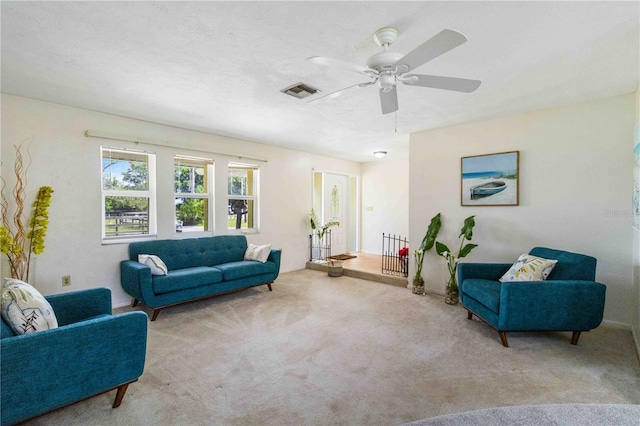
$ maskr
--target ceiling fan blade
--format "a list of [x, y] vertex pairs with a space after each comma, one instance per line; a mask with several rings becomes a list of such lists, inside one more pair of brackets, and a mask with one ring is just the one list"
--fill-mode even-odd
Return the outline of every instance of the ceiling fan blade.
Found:
[[429, 75], [412, 74], [403, 76], [403, 84], [418, 86], [469, 93], [475, 91], [481, 84], [481, 80], [475, 80], [459, 78]]
[[326, 100], [333, 99], [341, 95], [345, 92], [355, 87], [366, 87], [375, 83], [375, 80], [370, 82], [360, 83], [352, 85], [347, 87], [316, 98], [308, 101], [307, 103], [312, 103], [321, 100]]
[[340, 68], [359, 73], [365, 73], [365, 71], [371, 72], [372, 70], [364, 66], [362, 66], [348, 62], [338, 59], [331, 58], [319, 56], [315, 56], [306, 59], [315, 64], [329, 67]]
[[[402, 73], [410, 71], [439, 56], [466, 42], [468, 38], [456, 30], [445, 29], [440, 32], [397, 61], [395, 65], [399, 68], [398, 71]], [[403, 65], [408, 68], [401, 67]]]
[[380, 98], [381, 102], [382, 113], [385, 114], [397, 111], [398, 109], [398, 104], [396, 84], [390, 90], [386, 91], [379, 89]]

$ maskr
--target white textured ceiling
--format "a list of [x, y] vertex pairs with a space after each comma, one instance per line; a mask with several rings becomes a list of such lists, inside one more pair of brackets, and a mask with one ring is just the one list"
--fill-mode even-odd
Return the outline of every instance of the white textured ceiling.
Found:
[[[408, 157], [408, 134], [412, 132], [633, 92], [639, 82], [639, 2], [154, 2], [1, 2], [1, 86], [2, 92], [255, 141], [357, 161], [372, 161], [373, 150], [389, 150], [389, 159]], [[405, 54], [446, 27], [463, 32], [470, 41], [422, 66], [415, 72], [483, 80], [479, 90], [470, 94], [399, 85], [399, 112], [382, 116], [375, 87], [355, 89], [336, 99], [311, 104], [280, 93], [281, 89], [301, 81], [328, 93], [368, 79], [355, 73], [313, 65], [304, 59], [317, 54], [364, 65], [368, 57], [381, 50], [371, 38], [376, 29], [387, 26], [397, 27], [401, 35], [391, 49]]]

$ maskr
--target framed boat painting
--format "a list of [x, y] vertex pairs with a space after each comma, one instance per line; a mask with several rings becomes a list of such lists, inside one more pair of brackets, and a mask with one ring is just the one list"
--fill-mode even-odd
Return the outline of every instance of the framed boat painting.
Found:
[[461, 158], [461, 206], [517, 206], [519, 202], [519, 151], [464, 157]]

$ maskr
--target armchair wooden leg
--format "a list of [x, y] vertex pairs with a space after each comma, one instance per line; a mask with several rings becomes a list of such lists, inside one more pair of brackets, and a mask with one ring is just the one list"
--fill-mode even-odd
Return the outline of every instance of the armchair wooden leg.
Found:
[[116, 397], [113, 405], [112, 408], [116, 408], [119, 407], [125, 395], [127, 388], [130, 383], [126, 383], [118, 387], [117, 390]]
[[576, 346], [581, 333], [581, 331], [573, 331], [572, 337], [571, 340], [571, 344]]
[[131, 305], [132, 307], [136, 307], [138, 305], [139, 301], [137, 299], [133, 298], [132, 301]]
[[467, 313], [467, 319], [470, 320], [471, 320], [473, 316], [472, 312], [468, 310]]
[[267, 283], [267, 284], [269, 291], [272, 291], [272, 288], [271, 283]]
[[151, 321], [155, 321], [160, 311], [160, 309], [154, 309], [152, 315]]
[[506, 332], [502, 331], [498, 331], [501, 341], [504, 347], [508, 347], [508, 344]]

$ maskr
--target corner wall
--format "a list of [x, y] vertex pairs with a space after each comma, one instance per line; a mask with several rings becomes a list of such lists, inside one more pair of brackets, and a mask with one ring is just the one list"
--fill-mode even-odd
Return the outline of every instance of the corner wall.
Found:
[[[597, 280], [607, 285], [606, 319], [610, 324], [629, 328], [632, 320], [633, 302], [633, 239], [631, 233], [630, 195], [632, 190], [633, 158], [630, 149], [634, 124], [634, 95], [630, 94], [580, 104], [427, 131], [411, 135], [410, 150], [409, 232], [413, 250], [424, 235], [430, 218], [438, 212], [442, 212], [443, 224], [438, 239], [451, 247], [459, 247], [458, 235], [465, 217], [476, 215], [473, 243], [480, 245], [463, 262], [512, 262], [535, 246], [545, 246], [588, 254], [598, 258]], [[461, 207], [460, 202], [460, 157], [509, 151], [520, 150], [520, 205], [509, 207]], [[431, 251], [425, 257], [424, 275], [427, 291], [443, 294], [447, 275], [443, 259]]]
[[[345, 161], [202, 132], [193, 131], [10, 95], [1, 94], [2, 177], [7, 181], [7, 191], [13, 189], [15, 179], [13, 172], [15, 154], [13, 146], [33, 137], [30, 149], [32, 163], [28, 172], [26, 199], [30, 206], [40, 185], [51, 185], [54, 190], [50, 211], [50, 224], [45, 242], [46, 249], [35, 261], [35, 285], [44, 295], [101, 286], [111, 288], [114, 306], [126, 304], [131, 299], [120, 289], [119, 262], [127, 257], [127, 244], [101, 245], [101, 190], [100, 145], [143, 149], [156, 152], [157, 176], [158, 195], [158, 239], [181, 238], [174, 233], [173, 155], [180, 154], [212, 158], [216, 161], [216, 189], [224, 193], [227, 185], [226, 166], [227, 161], [237, 161], [239, 156], [267, 159], [267, 163], [258, 163], [261, 171], [260, 205], [261, 211], [261, 233], [246, 237], [255, 244], [271, 243], [274, 247], [283, 249], [281, 272], [304, 268], [308, 257], [308, 217], [312, 201], [312, 168], [344, 174], [360, 175], [360, 163]], [[178, 145], [183, 148], [176, 148], [88, 138], [84, 136], [85, 129]], [[226, 225], [227, 204], [218, 202], [215, 207], [218, 224]], [[60, 278], [71, 274], [71, 286], [62, 288]], [[228, 234], [226, 226], [218, 226], [216, 234]], [[8, 195], [10, 208], [16, 207]], [[229, 153], [233, 156], [214, 154], [215, 152]], [[2, 267], [3, 274], [8, 275], [8, 268]]]

